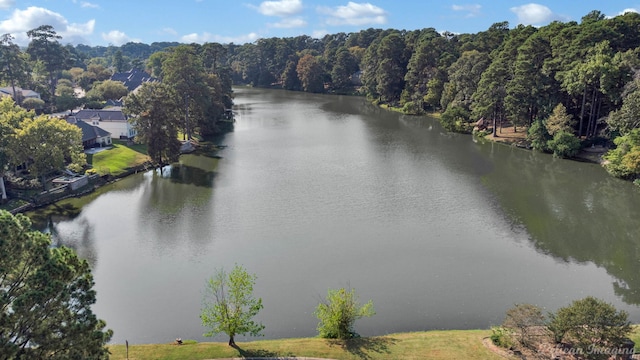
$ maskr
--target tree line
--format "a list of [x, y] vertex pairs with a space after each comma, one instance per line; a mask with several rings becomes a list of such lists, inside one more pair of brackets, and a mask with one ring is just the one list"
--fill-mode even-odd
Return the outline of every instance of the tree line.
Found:
[[[432, 28], [411, 31], [391, 29], [368, 29], [353, 33], [330, 34], [318, 39], [305, 35], [288, 38], [264, 38], [248, 44], [220, 44], [190, 45], [196, 48], [207, 47], [212, 55], [208, 61], [227, 68], [234, 83], [320, 93], [363, 94], [376, 103], [396, 107], [410, 115], [439, 110], [443, 127], [448, 131], [471, 132], [476, 120], [483, 119], [490, 123], [495, 136], [499, 136], [498, 129], [512, 125], [515, 131], [530, 131], [529, 140], [534, 148], [570, 158], [580, 148], [596, 144], [616, 148], [605, 157], [607, 170], [615, 176], [633, 179], [640, 176], [640, 145], [638, 141], [638, 75], [640, 37], [637, 30], [640, 23], [640, 14], [630, 12], [609, 19], [599, 11], [592, 11], [583, 17], [580, 22], [555, 22], [540, 28], [520, 25], [510, 29], [507, 22], [494, 23], [488, 30], [472, 34], [441, 33]], [[147, 70], [155, 75], [161, 75], [165, 50], [153, 53], [146, 61]]]
[[[149, 59], [127, 58], [119, 48], [109, 60], [102, 58], [89, 58], [75, 47], [61, 44], [62, 39], [51, 25], [43, 25], [26, 32], [31, 40], [25, 51], [13, 42], [13, 36], [7, 33], [0, 37], [0, 84], [8, 86], [12, 94], [1, 102], [0, 133], [0, 182], [3, 182], [5, 173], [27, 167], [33, 176], [42, 177], [42, 185], [47, 186], [44, 177], [69, 165], [75, 171], [80, 171], [86, 163], [82, 149], [82, 134], [80, 129], [60, 119], [48, 119], [37, 114], [74, 110], [79, 107], [101, 109], [106, 101], [126, 98], [124, 111], [132, 116], [138, 134], [137, 141], [147, 145], [149, 155], [154, 162], [162, 164], [176, 160], [180, 153], [179, 132], [188, 140], [197, 135], [204, 137], [214, 135], [223, 130], [218, 121], [225, 117], [226, 112], [232, 105], [231, 75], [229, 71], [218, 58], [227, 50], [218, 44], [192, 45], [177, 45], [152, 54]], [[149, 70], [161, 81], [144, 85], [137, 94], [131, 94], [122, 82], [109, 80], [115, 72], [133, 68], [144, 68], [143, 62], [149, 62]], [[25, 98], [19, 89], [29, 89], [39, 93], [41, 98]], [[84, 92], [84, 96], [79, 95], [79, 88]], [[7, 198], [3, 190], [2, 199]]]

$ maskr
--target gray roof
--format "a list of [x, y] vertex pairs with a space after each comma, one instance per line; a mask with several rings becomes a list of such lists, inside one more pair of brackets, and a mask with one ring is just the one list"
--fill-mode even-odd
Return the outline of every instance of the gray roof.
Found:
[[92, 121], [93, 119], [97, 119], [100, 121], [128, 121], [126, 116], [118, 106], [113, 108], [97, 110], [95, 109], [83, 109], [74, 114], [75, 117], [81, 120], [88, 121]]
[[134, 90], [145, 82], [154, 82], [159, 80], [151, 76], [143, 70], [137, 69], [133, 69], [127, 72], [117, 73], [112, 74], [111, 80], [115, 81], [119, 81], [123, 83], [127, 88], [130, 92]]
[[82, 131], [82, 142], [87, 142], [85, 141], [93, 140], [98, 138], [110, 136], [111, 133], [99, 127], [94, 126], [72, 116], [67, 119], [67, 121], [79, 127]]

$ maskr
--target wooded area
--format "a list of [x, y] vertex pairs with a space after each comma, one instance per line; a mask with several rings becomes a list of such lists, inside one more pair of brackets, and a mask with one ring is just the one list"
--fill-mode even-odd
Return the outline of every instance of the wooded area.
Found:
[[[304, 35], [288, 38], [264, 38], [243, 45], [214, 43], [182, 45], [168, 42], [150, 44], [128, 43], [118, 47], [61, 46], [50, 26], [31, 30], [32, 43], [24, 54], [5, 34], [2, 44], [2, 82], [18, 84], [41, 92], [43, 100], [53, 109], [61, 110], [71, 94], [58, 86], [57, 78], [66, 78], [82, 86], [89, 96], [79, 103], [91, 106], [105, 99], [105, 91], [99, 87], [112, 72], [141, 67], [166, 83], [175, 79], [174, 90], [184, 97], [177, 102], [191, 101], [197, 103], [209, 97], [205, 87], [222, 96], [214, 101], [216, 117], [230, 103], [230, 83], [321, 93], [362, 94], [376, 103], [399, 108], [406, 114], [420, 114], [433, 111], [442, 112], [441, 121], [447, 131], [470, 132], [478, 119], [484, 119], [494, 133], [501, 126], [513, 126], [515, 131], [530, 130], [529, 142], [533, 148], [569, 158], [582, 147], [602, 145], [613, 150], [603, 158], [606, 169], [615, 176], [634, 179], [640, 175], [639, 80], [640, 13], [630, 12], [609, 19], [599, 11], [592, 11], [577, 22], [555, 22], [540, 28], [520, 25], [511, 29], [507, 22], [494, 23], [488, 30], [473, 34], [441, 33], [432, 28], [418, 30], [368, 29], [353, 33], [330, 34], [318, 39]], [[187, 88], [188, 81], [169, 68], [177, 69], [166, 61], [181, 52], [184, 59], [176, 61], [201, 74], [193, 87]], [[554, 118], [568, 119], [565, 124], [546, 125], [554, 110], [561, 111]], [[206, 134], [216, 130], [205, 123], [199, 123]], [[207, 80], [202, 72], [213, 75], [215, 80]], [[207, 117], [205, 108], [195, 111]], [[186, 121], [182, 130], [189, 132]]]

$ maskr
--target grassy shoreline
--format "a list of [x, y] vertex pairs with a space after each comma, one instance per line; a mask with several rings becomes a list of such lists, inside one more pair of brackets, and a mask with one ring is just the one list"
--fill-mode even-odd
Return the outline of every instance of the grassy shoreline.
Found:
[[[367, 359], [371, 360], [394, 359], [469, 359], [490, 360], [505, 359], [485, 346], [482, 340], [492, 334], [490, 330], [436, 330], [421, 332], [401, 333], [375, 337], [355, 339], [344, 342], [317, 338], [301, 338], [239, 342], [237, 349], [229, 347], [225, 342], [188, 343], [183, 345], [163, 344], [129, 345], [129, 360], [160, 359], [169, 360], [186, 359], [195, 360], [231, 358], [236, 357], [312, 357], [345, 360]], [[125, 345], [110, 345], [111, 359], [127, 359], [126, 349]]]

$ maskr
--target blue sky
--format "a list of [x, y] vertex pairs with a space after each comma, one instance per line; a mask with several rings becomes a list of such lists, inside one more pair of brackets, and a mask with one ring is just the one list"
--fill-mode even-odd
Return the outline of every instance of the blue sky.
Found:
[[12, 33], [20, 45], [27, 45], [26, 31], [43, 24], [52, 25], [63, 38], [62, 43], [97, 45], [120, 45], [130, 41], [148, 43], [158, 41], [242, 43], [251, 42], [263, 37], [291, 37], [305, 34], [316, 37], [339, 32], [354, 32], [371, 27], [413, 30], [432, 27], [439, 31], [449, 31], [455, 33], [474, 33], [485, 30], [495, 22], [508, 21], [511, 27], [521, 24], [545, 25], [554, 20], [579, 22], [581, 17], [593, 10], [598, 10], [608, 16], [615, 16], [627, 11], [640, 11], [640, 0], [556, 0], [552, 1], [480, 0], [475, 1], [457, 0], [412, 0], [408, 1], [390, 0], [234, 0], [230, 1], [214, 0], [0, 0], [0, 34]]

